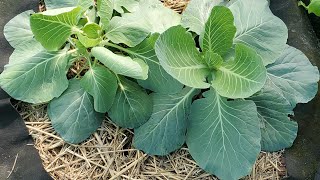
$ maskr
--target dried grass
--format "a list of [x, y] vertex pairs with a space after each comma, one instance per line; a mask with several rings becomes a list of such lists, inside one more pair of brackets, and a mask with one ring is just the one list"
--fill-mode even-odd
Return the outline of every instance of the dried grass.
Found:
[[[217, 178], [205, 172], [197, 165], [190, 155], [187, 148], [185, 147], [165, 157], [151, 156], [147, 155], [140, 151], [133, 148], [131, 143], [133, 135], [132, 130], [119, 128], [106, 118], [101, 127], [86, 141], [78, 145], [67, 144], [59, 137], [52, 127], [46, 112], [46, 105], [35, 106], [19, 102], [16, 105], [23, 118], [34, 140], [34, 146], [38, 149], [45, 168], [53, 178], [58, 180], [73, 179], [127, 179], [134, 180], [143, 179], [162, 180], [166, 179], [179, 180], [195, 179], [208, 180], [213, 180]], [[261, 152], [254, 166], [251, 174], [243, 179], [250, 180], [262, 180], [271, 179], [273, 180], [280, 179], [286, 175], [286, 171], [283, 160], [283, 151], [271, 153]], [[188, 0], [161, 0], [164, 4], [178, 12], [182, 12], [185, 8]]]
[[[133, 135], [132, 130], [119, 128], [106, 118], [101, 127], [86, 141], [78, 145], [67, 144], [59, 137], [52, 127], [46, 112], [46, 105], [37, 106], [18, 102], [16, 106], [23, 118], [34, 140], [34, 146], [38, 149], [45, 168], [53, 178], [58, 180], [63, 179], [127, 179], [135, 180], [136, 179], [166, 179], [181, 180], [190, 179], [212, 180], [217, 178], [205, 172], [199, 168], [191, 157], [186, 147], [183, 148], [165, 157], [151, 156], [147, 155], [140, 151], [133, 148], [131, 143]], [[246, 177], [247, 180], [268, 179], [279, 179], [285, 176], [286, 172], [281, 152], [269, 153], [262, 152], [257, 161], [250, 176]]]

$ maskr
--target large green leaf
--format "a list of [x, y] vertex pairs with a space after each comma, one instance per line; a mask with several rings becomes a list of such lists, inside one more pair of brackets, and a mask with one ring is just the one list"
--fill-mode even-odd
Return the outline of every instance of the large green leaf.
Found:
[[85, 9], [85, 10], [89, 8], [89, 7], [94, 5], [94, 0], [44, 0], [46, 7], [47, 10], [56, 9], [60, 8], [71, 7], [80, 6]]
[[214, 78], [212, 82], [212, 86], [216, 89], [218, 93], [222, 96], [230, 98], [246, 98], [252, 95], [260, 90], [264, 86], [266, 79], [266, 69], [264, 66], [260, 56], [252, 49], [246, 46], [241, 44], [237, 44], [235, 48], [235, 59], [221, 64], [221, 66], [217, 68], [217, 71]]
[[115, 7], [113, 7], [116, 11], [120, 13], [124, 13], [124, 12], [123, 8], [130, 12], [133, 12], [137, 10], [139, 4], [139, 0], [113, 0], [113, 6]]
[[285, 50], [279, 58], [272, 64], [267, 66], [267, 79], [266, 86], [268, 86], [280, 96], [284, 97], [294, 108], [297, 103], [306, 103], [313, 99], [316, 94], [318, 90], [319, 72], [317, 67], [313, 66], [305, 55], [299, 50], [293, 47], [287, 46]]
[[212, 9], [211, 15], [205, 25], [205, 29], [204, 33], [200, 36], [202, 50], [205, 51], [211, 51], [218, 54], [222, 56], [223, 55], [232, 47], [234, 37], [236, 32], [236, 28], [234, 25], [234, 20], [232, 12], [227, 8], [222, 6], [217, 6]]
[[97, 5], [98, 15], [100, 16], [100, 20], [102, 25], [104, 29], [108, 26], [112, 16], [113, 12], [113, 0], [97, 0]]
[[292, 108], [290, 104], [283, 97], [278, 95], [274, 90], [266, 86], [262, 91], [249, 98], [254, 101], [257, 107], [258, 112], [258, 116], [261, 122], [261, 135], [262, 137], [261, 142], [262, 150], [267, 151], [277, 151], [291, 146], [297, 135], [298, 128], [298, 124], [294, 121], [290, 121], [289, 114], [293, 114]]
[[32, 42], [28, 43], [24, 43], [20, 45], [19, 46], [18, 48], [14, 49], [14, 50], [9, 59], [9, 63], [11, 64], [12, 63], [22, 61], [26, 59], [30, 58], [35, 55], [39, 53], [40, 52], [45, 50], [42, 45], [38, 42]]
[[95, 112], [93, 106], [93, 99], [85, 90], [81, 88], [79, 80], [74, 79], [70, 81], [70, 85], [68, 89], [58, 98], [51, 101], [48, 106], [48, 115], [56, 132], [67, 142], [72, 143], [79, 143], [83, 141], [89, 137], [101, 124], [104, 118], [103, 114]]
[[204, 99], [197, 100], [192, 104], [191, 111], [189, 118], [189, 124], [187, 130], [187, 145], [192, 156], [196, 161], [200, 167], [207, 171], [216, 175], [220, 178], [229, 180], [238, 179], [250, 173], [252, 167], [260, 151], [260, 142], [261, 138], [260, 133], [260, 123], [255, 104], [251, 101], [240, 100], [228, 101], [227, 98], [220, 97], [212, 88], [210, 91], [204, 93]]
[[207, 21], [211, 12], [212, 8], [217, 5], [218, 5], [224, 1], [222, 0], [191, 0], [188, 4], [188, 5], [185, 11], [183, 12], [182, 17], [182, 21], [181, 23], [183, 27], [188, 28], [189, 28], [189, 30], [194, 32], [198, 34], [199, 36], [203, 32], [205, 28], [205, 24]]
[[135, 129], [134, 144], [135, 147], [149, 154], [156, 155], [165, 155], [178, 149], [185, 143], [187, 122], [186, 118], [189, 113], [191, 105], [192, 99], [195, 95], [199, 93], [199, 90], [193, 89], [188, 87], [184, 89], [183, 88], [182, 92], [175, 94], [166, 94], [156, 93], [152, 94], [153, 102], [154, 102], [152, 115], [148, 121], [137, 129]]
[[152, 109], [153, 105], [152, 100], [144, 90], [135, 83], [131, 81], [124, 78], [120, 78], [119, 85], [115, 100], [111, 108], [108, 113], [113, 122], [122, 127], [127, 128], [136, 128], [144, 124], [150, 117], [152, 113]]
[[282, 20], [272, 14], [267, 0], [239, 0], [237, 1], [233, 1], [229, 7], [233, 13], [235, 20], [235, 24], [237, 28], [237, 32], [234, 41], [235, 44], [243, 43], [255, 49], [262, 58], [265, 65], [269, 64], [274, 62], [284, 49], [288, 36], [288, 31], [286, 26]]
[[138, 7], [138, 10], [133, 13], [125, 13], [120, 17], [116, 16], [111, 20], [109, 25], [106, 30], [106, 37], [110, 39], [113, 43], [123, 43], [131, 47], [135, 46], [142, 42], [150, 33], [161, 33], [173, 26], [180, 24], [181, 19], [179, 14], [168, 8], [164, 7], [160, 1], [154, 0], [141, 0]]
[[98, 112], [102, 113], [106, 113], [110, 108], [111, 107], [115, 97], [118, 86], [117, 81], [117, 79], [114, 74], [111, 73], [108, 69], [103, 66], [99, 65], [98, 65], [89, 69], [89, 70], [81, 80], [81, 85], [89, 94], [93, 96], [94, 100], [94, 109]]
[[5, 66], [5, 70], [3, 72], [0, 76], [0, 86], [10, 95], [14, 98], [20, 100], [31, 103], [42, 103], [47, 102], [51, 100], [55, 97], [59, 97], [68, 87], [68, 81], [66, 75], [68, 61], [70, 54], [64, 50], [57, 52], [50, 52], [42, 51], [32, 56], [23, 59], [15, 60], [11, 63]]
[[142, 79], [144, 80], [148, 78], [148, 66], [140, 59], [132, 59], [129, 57], [119, 55], [115, 54], [111, 51], [103, 47], [94, 47], [91, 51], [93, 56], [95, 57], [106, 66], [116, 73], [122, 75], [138, 79]]
[[18, 15], [12, 19], [5, 25], [4, 30], [4, 35], [5, 37], [12, 47], [17, 48], [19, 48], [19, 46], [23, 46], [27, 44], [28, 46], [37, 43], [31, 30], [30, 23], [30, 15], [34, 13], [34, 11], [32, 10], [28, 10]]
[[60, 11], [52, 10], [46, 11], [42, 13], [33, 14], [30, 19], [31, 27], [33, 33], [35, 37], [47, 50], [51, 51], [58, 50], [66, 41], [73, 32], [74, 28], [77, 24], [81, 14], [81, 7], [76, 8], [70, 7], [72, 8], [66, 8], [58, 10]]
[[195, 43], [192, 37], [191, 33], [187, 32], [182, 26], [176, 26], [169, 29], [162, 34], [161, 34], [156, 43], [155, 48], [156, 53], [162, 66], [169, 74], [182, 83], [188, 86], [196, 88], [208, 88], [210, 85], [206, 82], [206, 78], [209, 74], [209, 70], [206, 65], [202, 64], [202, 59], [200, 53], [196, 48]]
[[159, 61], [155, 53], [154, 47], [155, 43], [159, 36], [158, 34], [155, 34], [146, 39], [141, 43], [133, 48], [127, 49], [125, 50], [134, 58], [138, 58], [142, 59], [148, 64], [149, 68], [148, 79], [146, 80], [138, 80], [138, 83], [145, 88], [154, 91], [154, 92], [169, 93], [173, 94], [174, 93], [180, 92], [183, 86], [181, 83], [180, 83], [166, 72], [161, 66]]

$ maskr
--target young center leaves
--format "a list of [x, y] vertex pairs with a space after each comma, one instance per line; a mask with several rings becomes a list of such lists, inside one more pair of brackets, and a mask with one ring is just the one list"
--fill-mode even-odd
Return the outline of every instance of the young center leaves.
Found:
[[[232, 47], [236, 29], [234, 25], [232, 12], [228, 8], [221, 6], [215, 6], [212, 10], [211, 14], [205, 25], [205, 31], [200, 37], [200, 44], [202, 52], [197, 49], [192, 35], [180, 26], [173, 27], [169, 29], [160, 36], [156, 43], [156, 53], [164, 69], [172, 76], [184, 84], [191, 87], [205, 89], [212, 85], [220, 95], [230, 98], [246, 98], [254, 94], [262, 88], [266, 79], [266, 69], [263, 64], [262, 60], [254, 50], [242, 44], [235, 45], [235, 58], [224, 62], [222, 58]], [[212, 82], [207, 82], [208, 75], [212, 75]]]

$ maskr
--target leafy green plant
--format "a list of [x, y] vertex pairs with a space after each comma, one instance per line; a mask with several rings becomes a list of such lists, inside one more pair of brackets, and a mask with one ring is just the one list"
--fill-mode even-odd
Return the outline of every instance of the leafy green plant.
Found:
[[70, 143], [79, 143], [89, 137], [100, 125], [104, 117], [106, 111], [116, 124], [128, 128], [135, 128], [145, 123], [151, 115], [153, 103], [143, 86], [155, 92], [175, 92], [182, 88], [181, 84], [164, 71], [160, 65], [153, 49], [153, 43], [160, 33], [172, 26], [180, 24], [181, 16], [173, 11], [165, 7], [157, 0], [126, 1], [118, 0], [100, 0], [96, 2], [92, 0], [45, 0], [47, 11], [38, 13], [31, 11], [24, 12], [15, 17], [5, 26], [4, 31], [5, 36], [9, 42], [15, 49], [5, 70], [0, 76], [0, 84], [3, 89], [14, 98], [26, 102], [36, 104], [49, 102], [48, 107], [48, 114], [54, 128], [62, 137], [66, 141]]
[[309, 15], [310, 13], [314, 13], [315, 15], [320, 16], [320, 0], [310, 0], [310, 4], [308, 6], [306, 5], [305, 4], [303, 1], [299, 1], [298, 4], [299, 6], [303, 6], [306, 10], [308, 10]]
[[299, 103], [306, 103], [314, 97], [318, 90], [319, 72], [302, 52], [286, 44], [288, 33], [286, 25], [270, 11], [267, 0], [240, 0], [228, 2], [221, 0], [191, 0], [184, 13], [180, 15], [164, 7], [158, 0], [99, 0], [95, 3], [90, 0], [46, 0], [47, 11], [41, 13], [25, 12], [12, 19], [5, 27], [5, 37], [15, 49], [5, 70], [0, 76], [0, 86], [13, 97], [19, 100], [35, 104], [49, 102], [48, 114], [56, 131], [69, 143], [78, 143], [83, 141], [100, 126], [106, 112], [118, 126], [135, 129], [133, 146], [151, 155], [165, 155], [178, 149], [186, 143], [192, 156], [203, 169], [223, 179], [237, 179], [248, 174], [260, 151], [276, 151], [291, 146], [297, 134], [297, 123], [290, 120], [289, 115], [293, 115], [293, 108]]
[[[298, 127], [296, 122], [290, 120], [289, 115], [293, 115], [293, 109], [297, 103], [305, 103], [311, 100], [317, 93], [319, 76], [318, 68], [313, 66], [302, 52], [286, 44], [288, 33], [286, 26], [280, 19], [273, 15], [268, 6], [268, 2], [264, 0], [240, 0], [227, 3], [222, 1], [200, 0], [191, 0], [182, 16], [182, 24], [170, 28], [159, 36], [155, 44], [155, 51], [163, 68], [172, 76], [187, 87], [180, 94], [170, 95], [156, 93], [152, 94], [154, 104], [153, 113], [149, 121], [135, 130], [134, 146], [150, 154], [164, 155], [180, 148], [182, 144], [186, 143], [192, 156], [201, 168], [223, 179], [236, 179], [249, 174], [258, 154], [261, 150], [266, 151], [277, 151], [291, 146], [296, 136]], [[191, 101], [196, 97], [195, 102]]]

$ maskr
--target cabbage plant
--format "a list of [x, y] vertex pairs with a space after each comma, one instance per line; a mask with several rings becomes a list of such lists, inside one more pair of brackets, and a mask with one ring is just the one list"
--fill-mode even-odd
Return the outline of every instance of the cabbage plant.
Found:
[[287, 26], [270, 11], [267, 0], [236, 0], [228, 2], [221, 0], [191, 0], [186, 9], [181, 15], [165, 7], [157, 0], [78, 0], [45, 0], [47, 11], [38, 13], [27, 11], [16, 16], [5, 26], [4, 33], [8, 41], [15, 49], [4, 71], [0, 76], [0, 86], [15, 99], [34, 104], [48, 103], [48, 115], [56, 132], [68, 143], [80, 143], [89, 137], [102, 123], [105, 112], [114, 123], [122, 127], [134, 129], [133, 146], [151, 155], [166, 155], [179, 149], [186, 143], [191, 154], [200, 167], [222, 179], [238, 179], [250, 173], [252, 167], [260, 151], [277, 151], [291, 146], [297, 134], [298, 124], [290, 119], [297, 104], [309, 102], [316, 94], [318, 89], [319, 73], [318, 68], [312, 65], [306, 56], [299, 50], [286, 44], [288, 36]]

